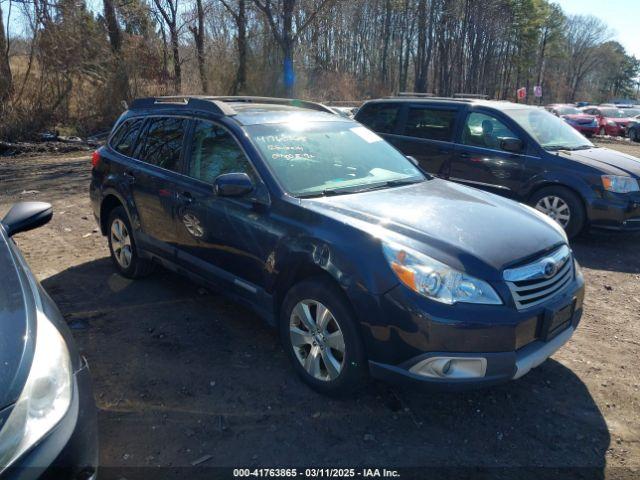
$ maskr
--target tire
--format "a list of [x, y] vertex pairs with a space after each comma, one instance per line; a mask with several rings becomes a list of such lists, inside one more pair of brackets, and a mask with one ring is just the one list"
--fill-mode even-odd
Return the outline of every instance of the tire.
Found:
[[[530, 200], [531, 206], [548, 215], [559, 223], [564, 229], [570, 239], [574, 238], [584, 230], [586, 225], [586, 214], [584, 206], [579, 196], [569, 189], [561, 186], [554, 186], [541, 189], [534, 193]], [[562, 217], [558, 214], [564, 212], [562, 202], [568, 209], [569, 218], [567, 223], [563, 225]], [[554, 206], [554, 204], [558, 206], [551, 209], [552, 211], [545, 211], [546, 205]], [[560, 200], [555, 204], [555, 198]]]
[[605, 127], [600, 127], [599, 134], [601, 136], [606, 136], [606, 131]]
[[632, 129], [630, 130], [629, 131], [629, 137], [632, 142], [638, 142], [640, 141], [640, 137], [638, 135], [638, 131], [637, 133], [636, 129]]
[[[284, 348], [294, 368], [301, 379], [314, 390], [325, 395], [339, 397], [351, 395], [365, 384], [368, 373], [364, 349], [355, 318], [351, 308], [340, 289], [330, 280], [318, 277], [297, 283], [289, 290], [282, 304], [279, 326], [280, 337]], [[322, 318], [328, 319], [325, 329], [321, 326], [322, 305], [330, 314]], [[318, 332], [314, 335], [305, 321], [311, 319]], [[308, 315], [304, 315], [306, 304]], [[292, 337], [297, 339], [296, 346]], [[302, 362], [309, 365], [306, 369]], [[338, 373], [337, 365], [341, 366]], [[315, 371], [315, 375], [309, 371]], [[340, 337], [343, 341], [341, 346]]]
[[[153, 264], [147, 260], [140, 257], [134, 238], [132, 234], [133, 230], [127, 214], [123, 207], [120, 206], [112, 210], [110, 213], [107, 225], [107, 234], [110, 253], [112, 261], [119, 273], [125, 277], [133, 279], [142, 277], [148, 275], [153, 269]], [[128, 258], [128, 261], [124, 261], [123, 258]]]

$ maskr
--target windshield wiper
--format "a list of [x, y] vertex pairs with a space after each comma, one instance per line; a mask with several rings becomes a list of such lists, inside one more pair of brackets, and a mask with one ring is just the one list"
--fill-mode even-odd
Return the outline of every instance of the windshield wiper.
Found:
[[371, 185], [365, 186], [346, 187], [334, 189], [325, 189], [319, 192], [297, 195], [298, 198], [309, 198], [327, 196], [345, 195], [365, 192], [385, 188], [402, 186], [422, 182], [422, 179], [397, 179], [380, 183], [376, 183]]

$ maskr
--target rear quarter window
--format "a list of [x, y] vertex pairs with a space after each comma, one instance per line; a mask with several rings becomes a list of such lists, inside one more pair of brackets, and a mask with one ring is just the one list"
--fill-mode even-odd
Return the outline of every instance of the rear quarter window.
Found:
[[367, 104], [359, 110], [356, 120], [365, 125], [369, 128], [377, 132], [384, 133], [394, 133], [401, 107], [401, 104], [387, 103]]
[[136, 142], [141, 128], [143, 124], [144, 119], [140, 118], [125, 120], [118, 128], [111, 138], [110, 143], [111, 148], [112, 148], [119, 153], [131, 157], [136, 146]]

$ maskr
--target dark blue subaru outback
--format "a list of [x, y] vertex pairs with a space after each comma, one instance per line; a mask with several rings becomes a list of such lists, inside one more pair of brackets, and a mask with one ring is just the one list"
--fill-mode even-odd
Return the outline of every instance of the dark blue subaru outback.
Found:
[[493, 194], [429, 176], [376, 134], [356, 122], [329, 113], [324, 106], [307, 102], [250, 97], [166, 97], [136, 100], [118, 120], [106, 146], [94, 153], [90, 193], [96, 218], [108, 241], [115, 268], [126, 277], [140, 277], [159, 264], [224, 292], [247, 304], [279, 330], [284, 347], [301, 378], [321, 393], [342, 394], [351, 391], [369, 375], [379, 378], [456, 388], [494, 384], [521, 377], [549, 357], [571, 337], [582, 315], [584, 281], [562, 228], [539, 211]]

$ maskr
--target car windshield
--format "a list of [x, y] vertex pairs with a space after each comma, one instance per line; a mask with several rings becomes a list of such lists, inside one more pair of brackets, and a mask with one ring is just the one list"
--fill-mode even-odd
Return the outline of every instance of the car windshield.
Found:
[[624, 118], [628, 116], [624, 111], [616, 108], [601, 108], [600, 111], [603, 116], [609, 118]]
[[504, 113], [508, 115], [517, 123], [543, 147], [548, 150], [577, 150], [581, 149], [592, 148], [593, 144], [577, 131], [563, 120], [544, 110], [535, 108], [524, 108], [522, 109], [505, 110]]
[[559, 115], [569, 115], [580, 114], [583, 112], [578, 109], [574, 107], [559, 107], [556, 109]]
[[630, 117], [635, 117], [638, 115], [640, 115], [640, 108], [625, 108], [624, 110], [625, 116]]
[[373, 132], [355, 122], [316, 122], [298, 121], [293, 123], [252, 125], [245, 128], [266, 162], [287, 192], [300, 197], [358, 192], [375, 188], [382, 188], [423, 181], [425, 177], [407, 158]]

